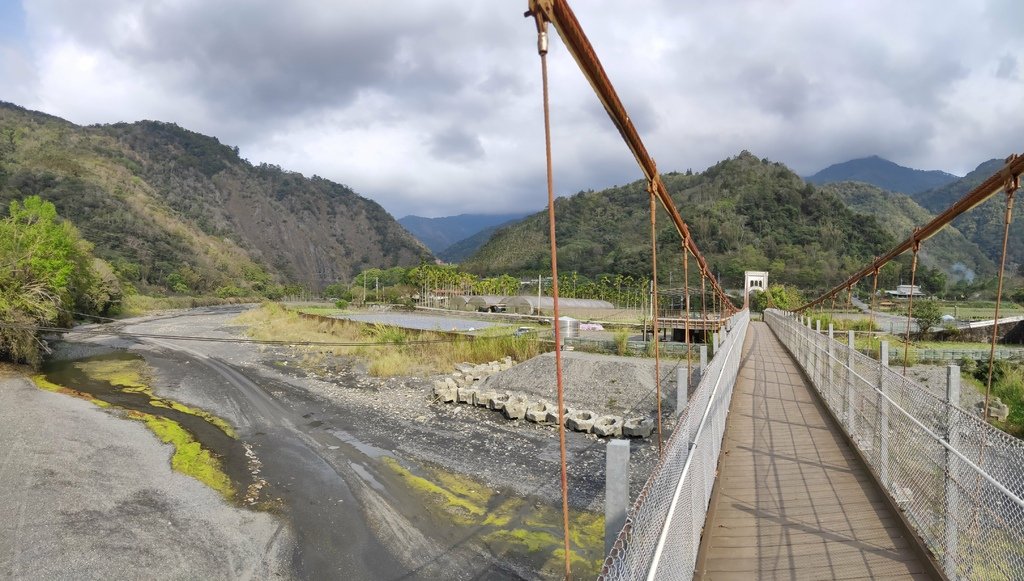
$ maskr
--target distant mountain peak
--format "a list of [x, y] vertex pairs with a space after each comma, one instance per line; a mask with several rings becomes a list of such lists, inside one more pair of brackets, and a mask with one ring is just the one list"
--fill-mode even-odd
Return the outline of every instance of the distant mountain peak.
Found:
[[946, 185], [959, 179], [959, 177], [940, 170], [922, 170], [906, 167], [876, 155], [872, 155], [832, 165], [804, 179], [810, 183], [820, 184], [849, 181], [864, 182], [890, 191], [908, 194], [914, 194]]

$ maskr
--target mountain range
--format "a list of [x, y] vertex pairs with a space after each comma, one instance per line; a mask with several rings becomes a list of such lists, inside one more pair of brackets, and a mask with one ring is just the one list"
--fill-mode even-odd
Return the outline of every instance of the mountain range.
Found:
[[959, 179], [959, 177], [940, 170], [921, 170], [905, 167], [875, 155], [832, 165], [804, 179], [815, 184], [850, 181], [869, 183], [888, 191], [909, 194], [919, 193], [949, 184]]
[[35, 194], [54, 203], [61, 216], [71, 220], [94, 246], [96, 255], [110, 262], [121, 278], [140, 287], [167, 286], [170, 278], [194, 292], [208, 292], [226, 285], [253, 287], [271, 280], [303, 284], [313, 289], [338, 280], [348, 280], [364, 268], [415, 264], [433, 258], [429, 250], [411, 236], [380, 205], [355, 193], [349, 187], [315, 176], [308, 178], [269, 164], [254, 165], [239, 157], [237, 149], [173, 124], [151, 121], [82, 127], [56, 117], [0, 102], [0, 203]]
[[[529, 214], [524, 212], [512, 214], [469, 214], [432, 218], [410, 215], [401, 218], [397, 221], [433, 252], [445, 260], [453, 261], [472, 253], [489, 238], [489, 234], [501, 226], [517, 221]], [[455, 244], [460, 244], [460, 247], [455, 249], [454, 258], [446, 257], [445, 252]]]

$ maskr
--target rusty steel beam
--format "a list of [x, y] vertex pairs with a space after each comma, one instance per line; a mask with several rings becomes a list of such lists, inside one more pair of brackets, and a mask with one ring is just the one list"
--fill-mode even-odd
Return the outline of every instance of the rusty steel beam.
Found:
[[689, 228], [676, 207], [660, 177], [654, 160], [648, 152], [589, 41], [566, 0], [529, 0], [529, 15], [540, 15], [553, 25], [597, 95], [613, 123], [633, 154], [645, 177], [652, 186], [659, 201], [672, 220], [683, 241], [695, 258], [702, 274], [710, 279], [713, 290], [732, 313], [737, 310], [712, 274], [709, 266], [690, 234]]
[[865, 277], [872, 274], [886, 264], [908, 250], [933, 236], [954, 219], [984, 202], [997, 193], [1015, 188], [1024, 172], [1024, 155], [1013, 154], [1006, 159], [1005, 166], [988, 178], [981, 184], [966, 194], [962, 198], [922, 227], [915, 229], [911, 236], [831, 290], [795, 310], [800, 312], [820, 304], [844, 290], [848, 289]]

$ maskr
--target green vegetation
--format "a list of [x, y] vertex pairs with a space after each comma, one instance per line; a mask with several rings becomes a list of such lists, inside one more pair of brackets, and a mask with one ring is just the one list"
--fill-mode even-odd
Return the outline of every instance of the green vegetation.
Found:
[[191, 434], [178, 423], [163, 417], [129, 410], [128, 416], [133, 419], [141, 420], [163, 442], [173, 445], [175, 449], [172, 459], [172, 469], [197, 479], [217, 491], [229, 501], [234, 497], [235, 491], [230, 479], [223, 470], [220, 460], [193, 438]]
[[123, 294], [120, 285], [106, 264], [92, 257], [90, 245], [82, 239], [75, 227], [59, 218], [53, 205], [33, 195], [22, 202], [11, 202], [8, 216], [0, 221], [0, 296], [0, 359], [38, 366], [41, 357], [42, 343], [37, 336], [36, 326], [67, 326], [75, 309], [104, 315], [118, 308]]
[[[993, 368], [992, 394], [1010, 407], [1010, 414], [1005, 422], [991, 421], [999, 428], [1019, 438], [1024, 438], [1024, 363], [1019, 361], [1003, 360], [995, 360]], [[988, 361], [978, 361], [973, 366], [961, 364], [961, 370], [966, 374], [973, 370], [973, 374], [970, 378], [972, 385], [981, 393], [985, 392], [988, 379]]]
[[488, 329], [476, 337], [456, 336], [436, 332], [407, 330], [388, 325], [371, 325], [338, 319], [305, 317], [276, 303], [266, 303], [262, 307], [240, 315], [235, 322], [249, 326], [247, 334], [253, 338], [262, 339], [348, 343], [384, 343], [378, 346], [296, 347], [296, 352], [306, 354], [306, 364], [317, 365], [326, 354], [353, 357], [367, 363], [369, 374], [384, 377], [407, 375], [427, 375], [450, 372], [459, 362], [482, 363], [498, 360], [510, 355], [515, 361], [524, 361], [540, 353], [543, 346], [532, 336], [513, 337], [509, 329]]
[[[254, 166], [238, 156], [237, 149], [172, 124], [151, 121], [80, 127], [57, 118], [0, 102], [0, 205], [36, 194], [53, 204], [61, 215], [70, 219], [120, 281], [151, 295], [166, 293], [216, 296], [221, 298], [263, 296], [274, 300], [306, 288], [316, 288], [324, 276], [346, 280], [368, 266], [414, 265], [430, 255], [377, 204], [361, 197], [347, 187], [316, 176], [309, 178], [269, 165]], [[309, 257], [309, 248], [318, 248], [316, 257]]]
[[772, 308], [786, 310], [791, 310], [803, 305], [806, 301], [802, 293], [795, 288], [779, 284], [771, 284], [762, 292], [753, 292], [749, 295], [750, 309], [755, 312], [762, 312], [767, 308]]
[[[837, 283], [867, 259], [892, 246], [896, 242], [873, 218], [852, 213], [834, 195], [806, 184], [783, 165], [761, 160], [746, 152], [720, 163], [700, 174], [667, 173], [661, 177], [716, 273], [720, 274], [724, 287], [741, 287], [744, 270], [769, 270], [774, 281], [810, 290]], [[600, 192], [584, 192], [556, 201], [560, 266], [594, 279], [607, 272], [642, 277], [651, 272], [646, 186], [642, 181]], [[462, 264], [466, 269], [479, 274], [520, 274], [541, 272], [548, 268], [546, 217], [540, 212], [498, 232], [479, 252]], [[658, 237], [659, 279], [681, 281], [682, 257], [679, 237], [670, 221], [661, 217]], [[692, 272], [690, 284], [699, 284], [699, 277]]]
[[[558, 573], [564, 560], [564, 551], [560, 511], [543, 504], [528, 504], [519, 498], [499, 498], [484, 484], [467, 477], [428, 466], [419, 474], [415, 474], [393, 458], [385, 457], [381, 460], [411, 490], [422, 498], [426, 507], [440, 519], [464, 527], [472, 527], [494, 552], [501, 554], [513, 553], [543, 560], [542, 572], [546, 574]], [[575, 574], [581, 577], [591, 577], [597, 573], [603, 558], [604, 518], [591, 512], [572, 510], [570, 514], [570, 558]]]

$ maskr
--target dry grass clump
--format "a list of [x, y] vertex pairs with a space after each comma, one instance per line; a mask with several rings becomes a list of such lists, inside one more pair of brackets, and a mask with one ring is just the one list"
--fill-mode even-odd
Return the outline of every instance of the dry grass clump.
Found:
[[541, 353], [541, 346], [533, 336], [516, 337], [497, 331], [486, 333], [478, 337], [458, 336], [434, 332], [410, 330], [383, 324], [367, 324], [343, 320], [328, 320], [305, 317], [276, 303], [266, 303], [260, 307], [242, 314], [233, 321], [248, 326], [247, 336], [262, 340], [327, 342], [360, 344], [349, 346], [295, 346], [296, 353], [301, 353], [305, 365], [316, 366], [322, 359], [323, 354], [353, 357], [366, 362], [369, 373], [377, 377], [421, 376], [450, 372], [458, 362], [483, 363], [510, 356], [517, 361], [523, 361]]

